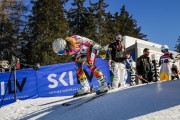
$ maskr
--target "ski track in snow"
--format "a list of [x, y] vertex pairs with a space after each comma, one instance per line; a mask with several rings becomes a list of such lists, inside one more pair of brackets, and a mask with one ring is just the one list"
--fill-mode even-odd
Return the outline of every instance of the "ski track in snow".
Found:
[[[64, 97], [57, 97], [43, 98], [31, 99], [22, 101], [18, 100], [14, 103], [0, 108], [0, 120], [37, 120], [80, 120], [124, 120], [128, 119], [135, 120], [180, 120], [180, 80], [176, 80], [174, 81], [169, 81], [149, 84], [139, 85], [127, 88], [123, 88], [115, 89], [104, 95], [84, 104], [78, 106], [78, 104], [73, 105], [69, 106], [62, 106], [62, 103], [76, 99], [80, 99], [85, 96], [75, 98], [70, 97], [72, 96]], [[91, 96], [92, 95], [86, 95]]]

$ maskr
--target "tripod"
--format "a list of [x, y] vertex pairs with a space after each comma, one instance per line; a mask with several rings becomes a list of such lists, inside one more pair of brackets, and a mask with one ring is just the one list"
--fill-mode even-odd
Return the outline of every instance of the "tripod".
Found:
[[13, 76], [14, 88], [14, 102], [16, 102], [17, 98], [17, 94], [16, 85], [17, 87], [16, 82], [17, 84], [16, 77], [16, 67], [15, 66], [11, 68], [11, 70], [7, 84], [4, 94], [1, 100], [0, 108], [1, 108], [5, 98], [7, 90], [10, 84], [11, 80], [11, 76]]

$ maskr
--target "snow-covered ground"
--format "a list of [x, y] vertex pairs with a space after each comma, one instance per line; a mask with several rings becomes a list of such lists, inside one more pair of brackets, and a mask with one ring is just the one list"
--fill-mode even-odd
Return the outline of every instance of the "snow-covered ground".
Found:
[[[180, 79], [175, 81], [170, 81], [145, 85], [141, 85], [123, 89], [116, 89], [105, 95], [95, 99], [87, 103], [83, 104], [79, 106], [71, 105], [73, 106], [62, 106], [62, 103], [73, 100], [71, 97], [60, 97], [42, 98], [26, 100], [22, 101], [18, 101], [15, 103], [0, 108], [0, 120], [14, 120], [16, 119], [25, 120], [29, 119], [34, 120], [36, 119], [41, 120], [124, 120], [128, 119], [137, 120], [180, 120]], [[75, 99], [80, 99], [79, 97]]]

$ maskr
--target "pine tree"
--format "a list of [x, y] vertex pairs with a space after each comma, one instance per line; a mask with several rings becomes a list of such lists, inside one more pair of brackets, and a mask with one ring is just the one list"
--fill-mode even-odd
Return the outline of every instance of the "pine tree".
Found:
[[141, 34], [141, 27], [137, 27], [137, 23], [135, 19], [134, 20], [132, 15], [130, 16], [128, 11], [126, 11], [125, 6], [124, 4], [121, 9], [121, 11], [119, 17], [118, 16], [116, 21], [118, 22], [117, 25], [117, 32], [118, 32], [123, 35], [126, 35], [134, 37], [141, 39], [142, 39], [146, 38], [146, 34], [145, 36], [142, 32]]
[[179, 52], [180, 54], [180, 35], [177, 41], [177, 44], [175, 46], [175, 51]]
[[85, 15], [85, 18], [83, 24], [84, 29], [82, 30], [84, 30], [82, 34], [83, 35], [86, 37], [91, 38], [89, 39], [95, 40], [96, 38], [96, 33], [97, 35], [96, 28], [97, 28], [96, 25], [95, 16], [94, 11], [90, 6], [89, 8], [88, 6], [87, 11]]
[[69, 10], [67, 15], [68, 17], [69, 26], [70, 32], [71, 35], [76, 34], [80, 35], [84, 35], [85, 28], [87, 23], [86, 21], [87, 13], [87, 9], [88, 8], [84, 7], [84, 4], [85, 0], [74, 0], [72, 4], [71, 5], [75, 8], [70, 8], [70, 10]]
[[111, 18], [112, 20], [112, 24], [111, 22], [112, 26], [113, 27], [111, 27], [113, 32], [116, 33], [119, 31], [120, 24], [120, 20], [119, 13], [117, 11], [114, 15], [113, 14]]
[[106, 38], [104, 42], [104, 45], [106, 45], [113, 41], [114, 41], [114, 36], [116, 32], [115, 25], [114, 17], [110, 12], [106, 14], [105, 19], [104, 30], [103, 28], [104, 37]]
[[12, 54], [12, 53], [19, 57], [20, 55], [21, 57], [21, 47], [22, 47], [20, 43], [21, 43], [21, 27], [22, 29], [24, 25], [24, 21], [22, 19], [23, 14], [26, 8], [25, 7], [23, 4], [22, 0], [18, 1], [14, 0], [2, 0], [0, 3], [0, 21], [1, 25], [0, 34], [1, 34], [0, 39], [1, 44], [0, 45], [0, 51], [7, 50]]
[[105, 28], [106, 30], [105, 25], [105, 19], [106, 15], [105, 8], [109, 7], [107, 6], [109, 5], [105, 3], [104, 0], [99, 0], [98, 2], [94, 3], [93, 4], [90, 0], [90, 6], [94, 13], [95, 17], [96, 26], [97, 26], [96, 30], [97, 34], [96, 35], [95, 33], [96, 37], [95, 41], [101, 44], [102, 45], [104, 45], [108, 43], [108, 38], [105, 36], [107, 35], [105, 31], [106, 31]]
[[65, 19], [64, 8], [64, 2], [67, 2], [67, 0], [64, 1], [60, 0], [37, 0], [39, 1], [32, 2], [33, 6], [32, 11], [32, 15], [29, 20], [30, 24], [29, 26], [30, 32], [29, 34], [31, 35], [28, 45], [29, 51], [30, 54], [27, 57], [29, 61], [29, 63], [34, 63], [38, 62], [42, 65], [52, 64], [53, 63], [64, 62], [67, 57], [68, 56], [58, 56], [53, 52], [52, 47], [52, 43], [55, 39], [60, 38], [65, 38], [67, 35], [68, 29], [67, 20]]

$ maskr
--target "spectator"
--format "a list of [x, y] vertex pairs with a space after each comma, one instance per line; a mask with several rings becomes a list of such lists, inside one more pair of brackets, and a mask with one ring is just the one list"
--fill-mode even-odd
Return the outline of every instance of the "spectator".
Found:
[[179, 74], [178, 76], [179, 72], [177, 66], [178, 65], [173, 64], [171, 69], [172, 73], [172, 80], [179, 79]]
[[172, 53], [169, 53], [169, 47], [166, 45], [162, 45], [161, 50], [161, 51], [164, 55], [161, 56], [159, 62], [159, 66], [161, 66], [160, 73], [160, 79], [161, 81], [166, 80], [171, 80], [172, 70], [171, 72], [172, 65], [172, 61], [174, 58]]
[[[137, 59], [136, 64], [137, 74], [142, 82], [143, 83], [151, 82], [153, 78], [152, 77], [152, 65], [150, 57], [149, 58], [149, 53], [150, 53], [148, 48], [145, 48], [143, 51], [143, 55], [142, 55]], [[142, 79], [140, 78], [144, 78]], [[143, 79], [144, 79], [145, 79], [144, 81]], [[148, 80], [146, 81], [145, 80]]]
[[128, 78], [125, 78], [127, 74], [125, 66], [125, 59], [129, 58], [131, 56], [129, 55], [124, 56], [125, 48], [124, 44], [122, 44], [122, 39], [123, 41], [122, 35], [118, 34], [117, 34], [115, 38], [115, 41], [108, 46], [107, 57], [109, 61], [109, 65], [111, 66], [112, 65], [113, 67], [113, 71], [114, 77], [112, 81], [112, 88], [118, 88], [120, 85], [121, 87], [125, 86], [125, 80]]
[[135, 67], [135, 62], [132, 58], [131, 56], [130, 58], [125, 60], [126, 70], [127, 68], [127, 74], [128, 76], [126, 82], [127, 86], [135, 85], [135, 73], [136, 75], [135, 69], [136, 65]]

